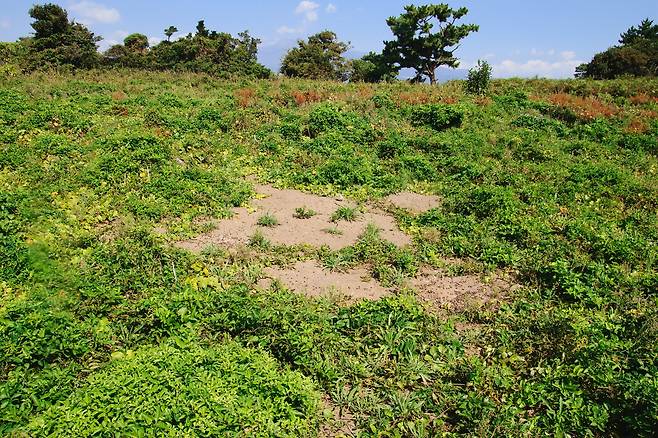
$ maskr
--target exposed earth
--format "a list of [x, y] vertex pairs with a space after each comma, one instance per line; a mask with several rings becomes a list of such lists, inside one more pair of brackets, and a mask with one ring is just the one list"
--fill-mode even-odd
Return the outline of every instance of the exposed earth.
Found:
[[[279, 189], [271, 186], [257, 184], [255, 197], [247, 207], [234, 208], [232, 218], [209, 222], [214, 229], [191, 239], [174, 243], [178, 247], [195, 252], [214, 247], [233, 248], [245, 245], [257, 232], [274, 244], [287, 246], [304, 244], [316, 247], [327, 246], [334, 251], [354, 244], [370, 223], [378, 228], [382, 238], [400, 247], [413, 244], [411, 237], [400, 230], [393, 216], [378, 208], [366, 205], [359, 206], [345, 199], [320, 196], [290, 189]], [[268, 289], [276, 280], [292, 291], [312, 297], [329, 296], [345, 297], [350, 302], [366, 299], [377, 299], [395, 292], [395, 288], [387, 288], [371, 277], [366, 267], [360, 266], [345, 272], [333, 271], [324, 268], [315, 260], [305, 260], [286, 267], [272, 266], [265, 268], [257, 286], [262, 289]], [[433, 310], [450, 309], [462, 309], [470, 305], [486, 304], [502, 297], [512, 283], [495, 277], [485, 282], [477, 275], [450, 276], [445, 270], [426, 267], [404, 285], [415, 290], [420, 298]], [[405, 209], [417, 214], [439, 206], [441, 200], [436, 196], [419, 194], [411, 192], [401, 192], [384, 198], [384, 205]], [[359, 212], [353, 220], [332, 220], [332, 215], [341, 207], [357, 208]], [[269, 226], [260, 225], [259, 221], [264, 215], [275, 218], [278, 224]], [[310, 217], [303, 218], [297, 213], [300, 208], [313, 213]]]

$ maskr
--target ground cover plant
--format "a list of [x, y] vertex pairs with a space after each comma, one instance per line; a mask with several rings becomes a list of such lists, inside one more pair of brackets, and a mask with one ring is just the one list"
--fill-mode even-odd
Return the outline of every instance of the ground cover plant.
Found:
[[[335, 427], [359, 436], [653, 436], [658, 420], [658, 90], [656, 79], [619, 79], [607, 81], [493, 80], [485, 96], [465, 93], [463, 83], [453, 82], [434, 87], [406, 84], [345, 84], [288, 79], [225, 81], [200, 74], [131, 72], [122, 70], [1, 76], [0, 98], [0, 432], [11, 435], [138, 435], [153, 432], [180, 436], [242, 433], [259, 436], [315, 436]], [[210, 218], [225, 219], [255, 196], [253, 181], [348, 199], [355, 205], [378, 202], [391, 193], [407, 190], [437, 195], [441, 204], [425, 212], [393, 211], [397, 224], [414, 238], [411, 247], [397, 248], [369, 227], [354, 245], [339, 249], [276, 246], [257, 233], [245, 252], [216, 248], [197, 254], [178, 249], [172, 243], [204, 232]], [[381, 299], [350, 303], [300, 296], [279, 283], [261, 291], [254, 286], [265, 267], [289, 265], [298, 260], [312, 260], [337, 271], [364, 265], [372, 277], [396, 291]], [[461, 261], [450, 268], [453, 274], [508, 272], [519, 285], [498, 305], [439, 312], [429, 310], [403, 282], [424, 267], [444, 268], [448, 259]], [[335, 227], [326, 230], [335, 234], [357, 210], [337, 212]], [[298, 204], [298, 216], [312, 222], [312, 211]]]

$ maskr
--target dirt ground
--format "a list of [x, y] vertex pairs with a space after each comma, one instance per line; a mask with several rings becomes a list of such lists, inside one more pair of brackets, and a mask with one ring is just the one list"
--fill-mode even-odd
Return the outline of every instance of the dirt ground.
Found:
[[390, 293], [390, 290], [381, 286], [379, 282], [371, 278], [367, 270], [361, 267], [345, 272], [337, 272], [324, 269], [314, 260], [310, 260], [297, 263], [289, 268], [270, 267], [265, 269], [266, 278], [261, 281], [259, 285], [263, 288], [268, 288], [273, 280], [277, 279], [288, 288], [311, 297], [316, 297], [334, 294], [347, 297], [348, 301], [357, 301], [363, 299], [378, 299]]
[[408, 210], [413, 213], [421, 213], [436, 207], [440, 206], [440, 197], [433, 195], [428, 195], [405, 191], [390, 195], [385, 198], [385, 202], [390, 204], [398, 208], [402, 208]]
[[430, 309], [436, 311], [446, 310], [451, 311], [460, 311], [472, 307], [478, 307], [502, 300], [510, 290], [514, 289], [515, 285], [510, 279], [504, 278], [499, 274], [491, 274], [485, 278], [481, 275], [474, 275], [449, 276], [443, 271], [438, 269], [425, 267], [416, 276], [409, 281], [409, 286], [416, 290], [418, 298], [427, 304]]
[[[255, 185], [257, 195], [248, 207], [235, 208], [233, 217], [213, 222], [214, 230], [191, 239], [174, 243], [180, 248], [198, 252], [208, 247], [217, 246], [229, 249], [243, 247], [256, 232], [261, 232], [265, 238], [276, 244], [287, 245], [306, 244], [317, 247], [325, 245], [335, 250], [354, 244], [368, 225], [373, 224], [378, 227], [383, 238], [399, 246], [411, 245], [411, 238], [400, 230], [392, 216], [375, 208], [364, 206], [354, 221], [340, 220], [332, 223], [331, 216], [340, 207], [355, 207], [353, 203], [341, 198], [325, 197], [288, 189], [278, 189], [268, 185]], [[377, 299], [395, 292], [371, 278], [365, 267], [359, 267], [347, 272], [337, 272], [324, 269], [314, 260], [298, 262], [287, 268], [269, 267], [264, 270], [264, 275], [256, 286], [262, 289], [270, 288], [275, 279], [291, 290], [312, 297], [332, 295], [342, 297], [351, 302], [366, 299]], [[495, 275], [485, 281], [478, 275], [448, 276], [442, 269], [424, 268], [406, 284], [416, 291], [419, 298], [435, 311], [447, 310], [456, 311], [472, 306], [479, 306], [502, 299], [512, 283]], [[439, 197], [406, 192], [387, 196], [385, 203], [417, 214], [440, 205]], [[275, 217], [278, 223], [274, 226], [260, 226], [258, 220], [265, 214]], [[301, 207], [314, 211], [314, 216], [307, 218], [295, 217], [296, 209]]]
[[[233, 217], [216, 222], [214, 230], [191, 239], [177, 242], [175, 246], [195, 252], [211, 246], [227, 247], [245, 243], [258, 231], [275, 244], [287, 245], [306, 244], [319, 247], [325, 245], [335, 250], [354, 244], [369, 223], [378, 227], [383, 238], [399, 246], [410, 245], [411, 238], [399, 229], [393, 217], [375, 209], [366, 208], [366, 211], [359, 214], [354, 221], [331, 221], [332, 214], [341, 206], [355, 207], [348, 201], [309, 194], [297, 190], [279, 189], [265, 185], [256, 185], [257, 198], [252, 201], [250, 208], [235, 208]], [[280, 224], [272, 227], [258, 226], [257, 221], [265, 214], [274, 216]], [[302, 207], [312, 210], [317, 214], [309, 218], [303, 219], [295, 218], [295, 210]]]

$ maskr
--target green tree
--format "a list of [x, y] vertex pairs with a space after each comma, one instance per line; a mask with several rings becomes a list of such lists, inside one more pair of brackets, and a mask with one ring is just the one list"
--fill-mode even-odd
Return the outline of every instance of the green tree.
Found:
[[476, 67], [469, 69], [467, 80], [465, 83], [465, 89], [468, 93], [481, 95], [485, 94], [490, 84], [492, 68], [487, 61], [478, 60]]
[[227, 77], [238, 75], [265, 78], [271, 76], [271, 71], [259, 63], [257, 59], [257, 53], [260, 40], [251, 36], [248, 31], [240, 32], [237, 38], [228, 33], [208, 30], [202, 20], [197, 23], [197, 32], [186, 36], [175, 41], [164, 41], [152, 48], [148, 53], [149, 66], [158, 69], [165, 69], [184, 70], [207, 73], [218, 76]]
[[81, 24], [69, 21], [67, 12], [59, 6], [50, 3], [42, 5], [35, 5], [29, 10], [29, 14], [35, 21], [31, 24], [36, 33], [31, 42], [31, 48], [29, 58], [32, 69], [44, 65], [69, 65], [86, 68], [95, 66], [98, 62], [97, 43], [101, 38], [96, 36]]
[[335, 33], [331, 31], [326, 30], [309, 37], [307, 41], [300, 40], [297, 47], [290, 49], [283, 59], [280, 71], [286, 76], [316, 79], [341, 80], [347, 80], [348, 64], [343, 55], [349, 48], [349, 43], [339, 41]]
[[658, 25], [654, 25], [652, 20], [645, 19], [637, 27], [633, 26], [620, 35], [619, 45], [611, 47], [601, 53], [597, 53], [589, 63], [582, 64], [577, 67], [575, 73], [575, 77], [601, 79], [610, 79], [625, 75], [634, 76], [658, 76]]
[[384, 55], [373, 52], [370, 52], [361, 58], [353, 60], [351, 63], [350, 82], [367, 82], [374, 83], [394, 80], [397, 76], [400, 69], [388, 61]]
[[207, 37], [209, 36], [209, 32], [206, 27], [205, 24], [204, 20], [199, 20], [196, 27], [197, 32], [196, 35], [202, 37]]
[[179, 31], [178, 30], [175, 26], [170, 26], [164, 30], [164, 32], [167, 37], [167, 41], [170, 41], [171, 36]]
[[401, 68], [413, 68], [417, 71], [416, 79], [426, 75], [433, 85], [436, 81], [436, 69], [442, 65], [454, 68], [458, 67], [459, 62], [453, 53], [460, 47], [460, 41], [471, 33], [479, 30], [479, 26], [472, 24], [455, 24], [457, 20], [463, 18], [468, 12], [467, 8], [452, 9], [446, 3], [420, 6], [409, 5], [404, 8], [406, 12], [397, 17], [391, 17], [387, 19], [387, 23], [395, 37], [393, 41], [386, 41], [384, 51], [385, 55]]
[[643, 40], [658, 41], [658, 25], [654, 25], [652, 20], [647, 18], [642, 21], [638, 27], [632, 26], [625, 32], [620, 35], [619, 43], [622, 45], [632, 45]]
[[149, 44], [147, 36], [139, 33], [134, 33], [127, 36], [124, 40], [124, 46], [131, 52], [145, 54], [149, 47]]

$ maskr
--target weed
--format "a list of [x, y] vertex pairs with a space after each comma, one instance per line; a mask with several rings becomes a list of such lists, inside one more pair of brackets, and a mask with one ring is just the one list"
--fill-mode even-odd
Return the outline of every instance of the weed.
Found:
[[265, 227], [273, 227], [279, 225], [279, 223], [278, 219], [274, 216], [268, 213], [267, 213], [259, 217], [259, 218], [257, 222], [258, 225]]
[[300, 219], [307, 219], [312, 217], [316, 215], [317, 214], [314, 210], [310, 209], [305, 206], [303, 206], [295, 209], [294, 217]]
[[351, 221], [355, 221], [359, 213], [358, 207], [341, 206], [333, 213], [331, 217], [331, 221], [336, 222], [340, 220]]

